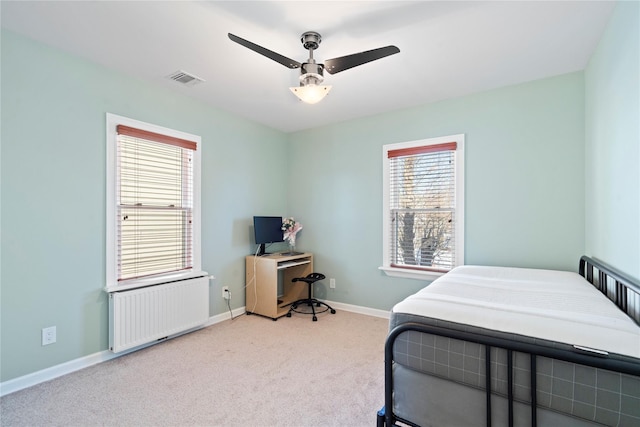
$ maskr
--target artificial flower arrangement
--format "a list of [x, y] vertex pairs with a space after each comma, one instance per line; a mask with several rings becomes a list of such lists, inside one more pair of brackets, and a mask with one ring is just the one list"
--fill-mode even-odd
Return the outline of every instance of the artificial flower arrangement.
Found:
[[284, 240], [287, 241], [290, 246], [293, 247], [295, 246], [296, 235], [303, 227], [301, 223], [295, 221], [293, 217], [288, 217], [290, 218], [285, 218], [282, 225], [282, 229], [284, 233]]

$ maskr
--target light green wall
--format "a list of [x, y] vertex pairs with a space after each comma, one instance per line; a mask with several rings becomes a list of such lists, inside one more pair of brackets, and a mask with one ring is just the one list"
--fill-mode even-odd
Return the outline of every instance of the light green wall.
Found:
[[579, 257], [584, 249], [584, 106], [582, 73], [574, 73], [520, 85], [303, 132], [291, 135], [291, 205], [304, 227], [299, 239], [300, 245], [314, 252], [316, 269], [336, 279], [336, 289], [321, 288], [322, 296], [331, 300], [381, 309], [389, 309], [400, 299], [423, 286], [425, 282], [387, 277], [377, 269], [382, 263], [382, 144], [464, 133], [466, 156], [465, 262], [469, 264], [484, 264], [576, 270]]
[[624, 272], [640, 280], [640, 45], [640, 1], [618, 3], [605, 33], [585, 72], [586, 116], [586, 252], [605, 261]]
[[[208, 107], [196, 101], [133, 79], [3, 31], [1, 49], [2, 166], [1, 223], [2, 234], [1, 307], [1, 381], [7, 380], [107, 349], [108, 339], [107, 295], [102, 290], [105, 284], [105, 112], [112, 113], [199, 135], [203, 145], [202, 170], [203, 268], [218, 278], [211, 283], [211, 315], [227, 311], [219, 291], [221, 284], [230, 286], [234, 299], [232, 308], [244, 306], [244, 256], [250, 252], [249, 231], [254, 213], [279, 214], [287, 207], [286, 193], [271, 191], [286, 186], [286, 137], [281, 133]], [[57, 344], [41, 347], [41, 328], [57, 325]]]

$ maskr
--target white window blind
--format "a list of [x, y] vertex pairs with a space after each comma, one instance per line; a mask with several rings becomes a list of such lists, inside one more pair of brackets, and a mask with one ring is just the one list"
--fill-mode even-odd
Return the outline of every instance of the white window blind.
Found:
[[456, 164], [456, 142], [417, 146], [387, 151], [389, 163], [389, 208], [388, 212], [390, 216], [389, 257], [391, 267], [445, 272], [456, 266]]
[[197, 146], [195, 142], [125, 126], [117, 125], [116, 176], [116, 188], [117, 280], [120, 281], [158, 274], [185, 270], [193, 267], [194, 241], [194, 189], [193, 156]]

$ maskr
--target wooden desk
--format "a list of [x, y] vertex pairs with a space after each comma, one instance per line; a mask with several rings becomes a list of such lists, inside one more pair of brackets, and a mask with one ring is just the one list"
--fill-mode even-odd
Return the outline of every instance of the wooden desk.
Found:
[[[293, 278], [304, 277], [313, 272], [313, 256], [310, 252], [299, 255], [290, 256], [276, 254], [257, 257], [251, 255], [246, 257], [246, 314], [257, 314], [271, 318], [275, 320], [287, 314], [289, 310], [289, 304], [299, 299], [308, 298], [308, 285], [304, 282], [292, 282]], [[282, 273], [283, 295], [278, 296], [278, 275]]]

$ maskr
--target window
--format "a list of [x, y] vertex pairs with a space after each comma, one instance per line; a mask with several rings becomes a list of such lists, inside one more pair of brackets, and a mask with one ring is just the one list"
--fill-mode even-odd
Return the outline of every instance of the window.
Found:
[[464, 134], [445, 137], [387, 145], [383, 147], [384, 182], [383, 197], [383, 265], [381, 269], [388, 275], [410, 278], [432, 279], [464, 263]]
[[199, 154], [200, 137], [109, 114], [107, 118], [107, 267], [107, 287], [120, 289], [140, 286], [188, 277], [200, 271]]

